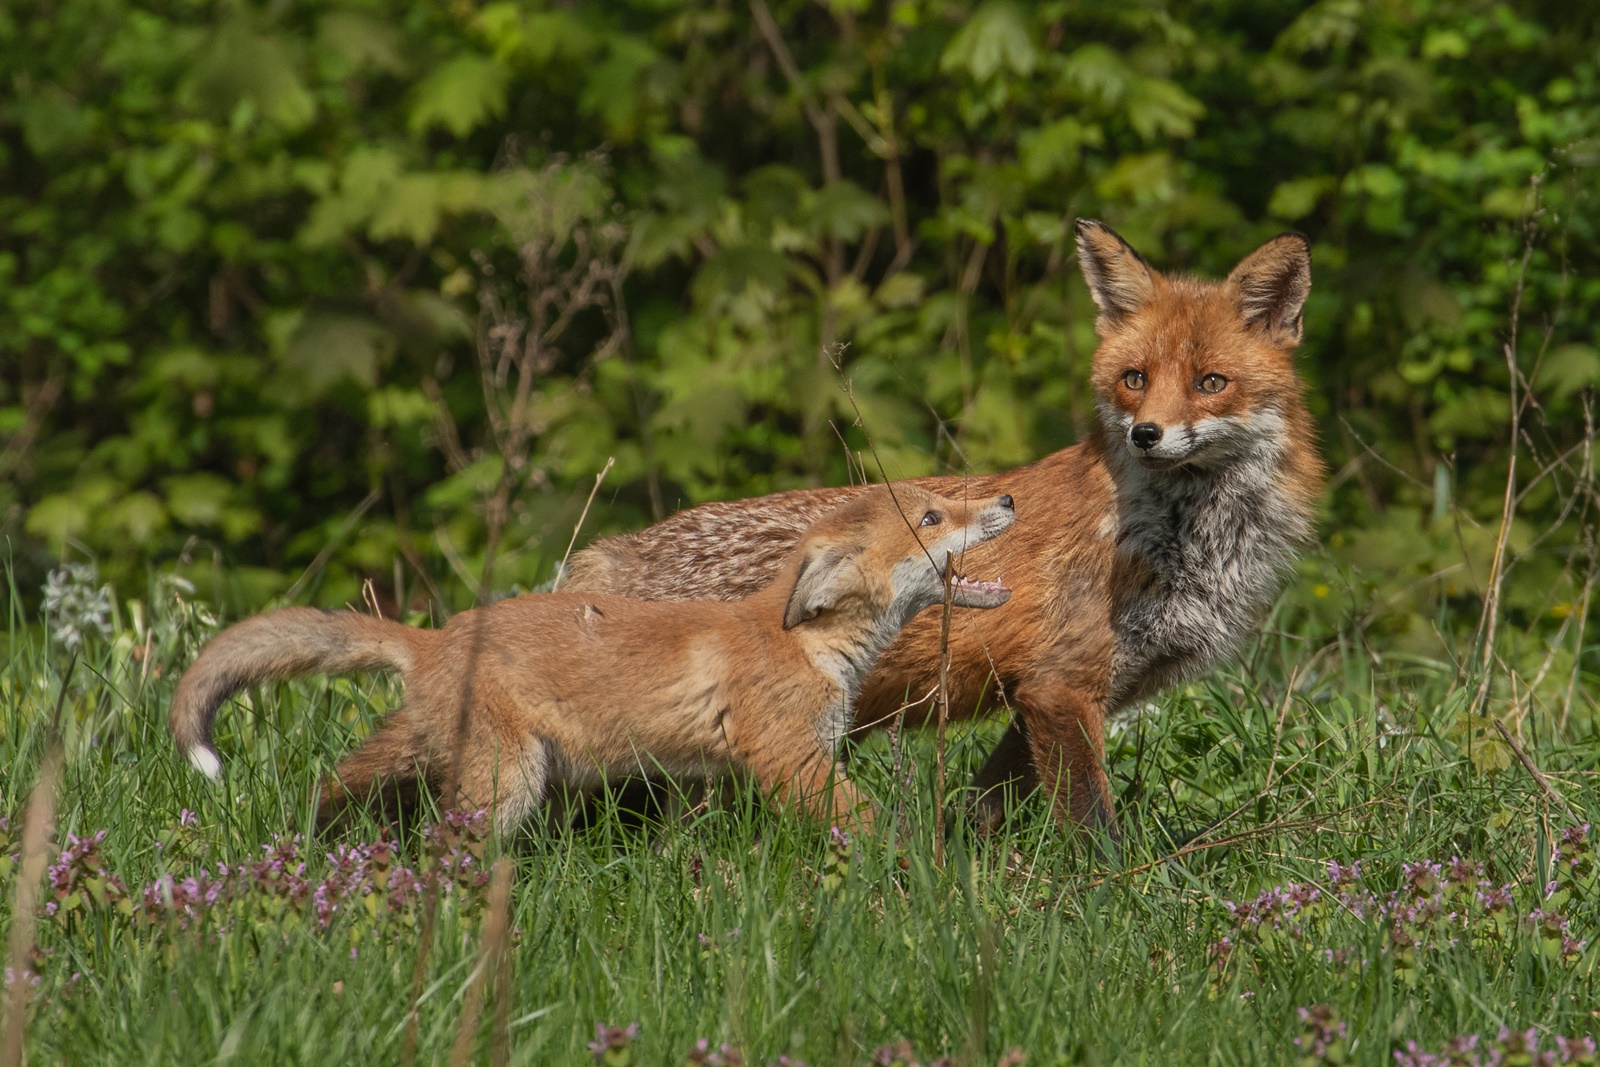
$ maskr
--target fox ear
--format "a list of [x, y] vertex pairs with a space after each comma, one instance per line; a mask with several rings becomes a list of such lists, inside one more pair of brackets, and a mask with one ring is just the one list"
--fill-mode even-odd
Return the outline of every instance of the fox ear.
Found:
[[1247, 324], [1263, 329], [1271, 340], [1283, 347], [1295, 347], [1302, 337], [1302, 311], [1311, 286], [1309, 240], [1299, 233], [1285, 233], [1271, 240], [1246, 257], [1230, 274], [1228, 280], [1237, 287], [1240, 311]]
[[1096, 323], [1096, 331], [1103, 337], [1116, 330], [1127, 317], [1148, 303], [1155, 293], [1157, 276], [1145, 260], [1114, 231], [1096, 220], [1078, 219], [1076, 225], [1078, 262], [1100, 314]]
[[834, 548], [825, 548], [805, 555], [802, 559], [793, 589], [786, 604], [782, 627], [787, 630], [816, 617], [823, 611], [837, 606], [851, 585], [849, 573], [853, 565], [853, 555]]

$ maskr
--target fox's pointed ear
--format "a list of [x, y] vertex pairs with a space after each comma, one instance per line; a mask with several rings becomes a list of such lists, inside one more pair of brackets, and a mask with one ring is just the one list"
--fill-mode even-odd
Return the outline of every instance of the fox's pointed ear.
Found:
[[795, 582], [784, 611], [783, 628], [787, 630], [816, 617], [823, 611], [837, 606], [851, 585], [849, 577], [854, 555], [835, 548], [823, 548], [803, 556]]
[[1298, 233], [1286, 233], [1274, 238], [1249, 255], [1233, 270], [1228, 279], [1237, 289], [1240, 311], [1247, 324], [1262, 329], [1273, 342], [1285, 348], [1297, 346], [1302, 337], [1302, 312], [1311, 284], [1311, 258], [1308, 238]]
[[1143, 258], [1114, 231], [1096, 220], [1080, 219], [1075, 223], [1078, 261], [1094, 301], [1100, 313], [1096, 322], [1096, 330], [1103, 338], [1115, 331], [1127, 317], [1147, 304], [1155, 296], [1157, 275]]

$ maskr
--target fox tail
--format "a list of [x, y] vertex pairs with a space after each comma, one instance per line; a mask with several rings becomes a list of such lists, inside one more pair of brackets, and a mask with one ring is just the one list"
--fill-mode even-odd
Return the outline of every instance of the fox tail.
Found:
[[408, 675], [420, 655], [437, 639], [433, 632], [354, 612], [288, 607], [249, 618], [223, 631], [208, 643], [180, 681], [170, 709], [169, 725], [178, 746], [197, 770], [214, 779], [220, 777], [221, 763], [212, 741], [213, 720], [220, 704], [240, 689], [260, 682], [311, 674], [335, 674], [373, 670], [393, 670]]

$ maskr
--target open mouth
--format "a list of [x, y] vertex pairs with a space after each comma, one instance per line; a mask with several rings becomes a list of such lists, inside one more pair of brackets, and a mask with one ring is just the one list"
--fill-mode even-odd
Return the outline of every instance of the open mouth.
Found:
[[1011, 595], [1011, 590], [999, 582], [970, 579], [963, 575], [958, 575], [951, 579], [952, 603], [957, 606], [981, 608], [997, 607], [1007, 602]]

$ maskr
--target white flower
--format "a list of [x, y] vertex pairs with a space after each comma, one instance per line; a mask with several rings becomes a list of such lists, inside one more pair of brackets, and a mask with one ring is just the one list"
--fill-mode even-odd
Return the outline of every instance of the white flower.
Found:
[[110, 616], [112, 608], [110, 586], [98, 584], [97, 569], [93, 563], [73, 563], [51, 572], [43, 588], [43, 609], [50, 622], [52, 637], [70, 651], [77, 649], [90, 631], [96, 631], [102, 638], [111, 636]]

